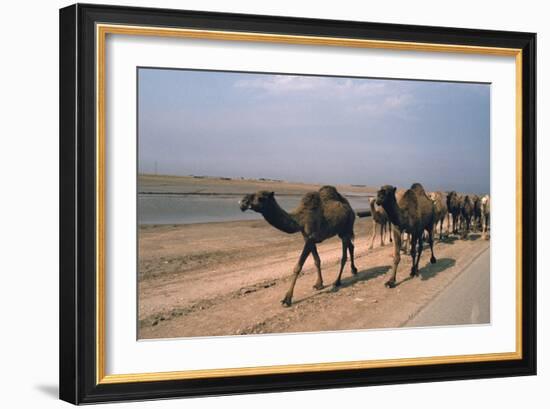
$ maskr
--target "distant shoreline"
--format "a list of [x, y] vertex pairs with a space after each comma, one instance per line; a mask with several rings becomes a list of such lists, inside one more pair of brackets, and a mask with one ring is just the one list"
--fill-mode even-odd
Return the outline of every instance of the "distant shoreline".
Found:
[[[287, 196], [298, 195], [317, 190], [325, 184], [321, 184], [294, 182], [264, 178], [254, 179], [220, 177], [202, 176], [176, 176], [142, 174], [138, 176], [138, 193], [145, 195], [161, 194], [172, 195], [242, 195], [260, 190], [270, 190], [281, 196]], [[358, 184], [336, 184], [335, 186], [343, 195], [367, 196], [372, 195], [376, 192], [376, 188]]]
[[[239, 196], [247, 194], [249, 192], [235, 192], [227, 193], [205, 192], [157, 192], [151, 191], [144, 192], [142, 191], [137, 193], [140, 195], [164, 195], [171, 196], [169, 195], [180, 196]], [[374, 193], [359, 194], [342, 192], [342, 194], [352, 197], [374, 197]], [[300, 195], [299, 193], [278, 193], [277, 196], [295, 196]]]

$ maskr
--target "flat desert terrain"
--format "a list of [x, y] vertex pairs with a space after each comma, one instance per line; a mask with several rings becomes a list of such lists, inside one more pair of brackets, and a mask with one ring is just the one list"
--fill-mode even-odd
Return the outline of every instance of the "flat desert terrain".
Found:
[[[390, 290], [384, 286], [392, 261], [393, 244], [381, 245], [377, 236], [374, 249], [368, 251], [372, 230], [372, 219], [368, 217], [355, 219], [355, 250], [358, 275], [351, 276], [349, 261], [344, 270], [341, 287], [331, 286], [337, 275], [342, 244], [338, 238], [332, 238], [318, 245], [325, 287], [319, 291], [311, 288], [317, 279], [312, 257], [308, 258], [296, 284], [292, 307], [284, 308], [280, 302], [288, 288], [292, 271], [303, 246], [303, 239], [299, 233], [291, 235], [277, 230], [262, 219], [219, 222], [176, 224], [146, 224], [139, 226], [138, 321], [139, 339], [203, 336], [234, 335], [351, 330], [432, 325], [479, 324], [490, 322], [489, 299], [489, 242], [474, 231], [465, 240], [453, 235], [435, 242], [436, 264], [429, 264], [430, 251], [426, 248], [422, 254], [419, 277], [409, 278], [411, 256], [402, 254], [397, 276], [398, 287]], [[151, 176], [140, 177], [139, 186], [142, 194], [220, 194], [237, 196], [262, 189], [275, 191], [277, 195], [299, 195], [320, 186], [271, 181], [225, 180], [210, 178], [177, 178]], [[336, 186], [342, 194], [372, 195], [377, 189], [360, 186]]]

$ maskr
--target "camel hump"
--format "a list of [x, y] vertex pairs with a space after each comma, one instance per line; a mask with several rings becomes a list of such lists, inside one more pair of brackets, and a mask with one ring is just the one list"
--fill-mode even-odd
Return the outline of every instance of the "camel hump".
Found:
[[321, 204], [321, 200], [320, 195], [318, 192], [307, 192], [303, 197], [301, 201], [301, 204], [303, 208], [308, 209], [314, 209], [319, 208]]
[[419, 183], [413, 183], [410, 189], [414, 191], [418, 194], [422, 194], [428, 197], [428, 196], [425, 190], [421, 184]]
[[319, 189], [319, 193], [321, 200], [325, 201], [329, 200], [333, 200], [348, 204], [348, 202], [337, 190], [334, 186], [333, 186], [328, 185], [324, 186]]
[[430, 200], [428, 201], [432, 202], [432, 199], [431, 198], [420, 183], [413, 183], [415, 184], [411, 185], [411, 190], [413, 190], [418, 196], [420, 200], [425, 199]]
[[438, 201], [444, 204], [446, 204], [446, 196], [443, 192], [437, 191], [435, 192], [430, 193], [430, 198], [434, 201]]
[[403, 189], [397, 189], [395, 193], [395, 196], [398, 203], [407, 191]]

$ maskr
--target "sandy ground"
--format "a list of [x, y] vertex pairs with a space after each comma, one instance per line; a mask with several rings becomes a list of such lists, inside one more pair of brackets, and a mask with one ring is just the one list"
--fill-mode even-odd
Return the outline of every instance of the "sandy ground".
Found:
[[410, 257], [403, 254], [397, 275], [398, 285], [394, 290], [383, 287], [392, 261], [392, 246], [380, 247], [378, 238], [374, 250], [367, 250], [373, 223], [369, 217], [356, 220], [356, 263], [360, 273], [352, 277], [348, 263], [343, 275], [342, 285], [336, 289], [331, 286], [336, 277], [341, 251], [341, 243], [336, 237], [318, 245], [322, 264], [325, 289], [319, 291], [312, 289], [316, 276], [312, 258], [308, 259], [295, 287], [293, 306], [284, 309], [280, 302], [288, 288], [291, 272], [303, 245], [301, 234], [289, 235], [272, 228], [264, 220], [163, 226], [141, 226], [139, 233], [139, 338], [159, 338], [356, 329], [397, 327], [404, 326], [456, 279], [489, 245], [489, 241], [484, 240], [475, 232], [464, 240], [452, 237], [440, 242], [436, 240], [435, 255], [439, 261], [433, 265], [429, 264], [430, 251], [426, 249], [422, 254], [420, 276], [410, 280]]

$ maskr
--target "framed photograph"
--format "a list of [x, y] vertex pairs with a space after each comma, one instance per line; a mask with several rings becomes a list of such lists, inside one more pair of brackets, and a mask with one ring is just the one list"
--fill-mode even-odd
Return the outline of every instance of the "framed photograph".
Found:
[[60, 10], [60, 398], [76, 404], [112, 401], [297, 390], [536, 374], [536, 239], [535, 74], [536, 34], [526, 33], [125, 7], [74, 5]]

